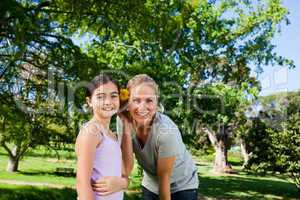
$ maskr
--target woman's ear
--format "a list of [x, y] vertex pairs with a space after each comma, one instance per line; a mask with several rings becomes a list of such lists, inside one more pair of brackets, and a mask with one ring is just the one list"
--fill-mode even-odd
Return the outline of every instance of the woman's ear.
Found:
[[165, 110], [163, 104], [162, 103], [158, 103], [158, 109], [157, 110], [162, 113], [164, 113]]

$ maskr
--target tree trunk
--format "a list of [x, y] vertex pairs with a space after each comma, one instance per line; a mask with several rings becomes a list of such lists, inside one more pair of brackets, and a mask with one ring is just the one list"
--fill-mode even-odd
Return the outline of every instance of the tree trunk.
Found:
[[241, 152], [243, 156], [244, 160], [244, 162], [242, 168], [246, 168], [250, 159], [250, 158], [252, 154], [251, 152], [250, 154], [247, 148], [247, 146], [244, 140], [241, 140]]
[[16, 172], [18, 170], [19, 158], [17, 155], [17, 147], [15, 144], [12, 150], [10, 155], [9, 153], [9, 157], [6, 171], [11, 172]]
[[225, 143], [226, 142], [221, 139], [218, 141], [218, 145], [215, 146], [215, 157], [214, 168], [214, 172], [221, 173], [230, 173], [231, 171], [231, 167], [228, 162], [227, 149]]
[[226, 142], [226, 138], [225, 134], [224, 136], [217, 139], [217, 138], [213, 132], [213, 131], [206, 129], [203, 130], [208, 134], [208, 136], [210, 141], [214, 147], [215, 151], [215, 158], [213, 171], [217, 173], [233, 173], [232, 169], [229, 163], [228, 162], [227, 149]]
[[16, 172], [18, 169], [19, 159], [16, 157], [9, 156], [9, 158], [6, 171], [11, 172]]
[[18, 168], [19, 162], [22, 157], [26, 152], [29, 148], [29, 145], [25, 145], [19, 144], [18, 145], [14, 144], [11, 150], [4, 142], [2, 145], [4, 148], [8, 153], [8, 161], [6, 170], [9, 172], [13, 172], [18, 171]]

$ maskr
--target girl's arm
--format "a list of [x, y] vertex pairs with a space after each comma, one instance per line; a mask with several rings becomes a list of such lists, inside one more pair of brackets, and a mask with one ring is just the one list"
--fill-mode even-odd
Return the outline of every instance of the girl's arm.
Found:
[[128, 178], [133, 168], [134, 159], [133, 154], [132, 146], [131, 131], [132, 127], [129, 121], [124, 121], [128, 119], [124, 119], [123, 117], [124, 116], [120, 116], [122, 119], [122, 126], [120, 126], [121, 122], [118, 120], [121, 120], [117, 118], [117, 124], [122, 131], [122, 140], [121, 144], [122, 154], [122, 177], [110, 176], [100, 178], [102, 179], [97, 180], [92, 184], [93, 188], [94, 191], [101, 195], [107, 195], [127, 188], [129, 184], [129, 180]]
[[92, 174], [93, 162], [95, 155], [96, 148], [99, 143], [99, 135], [94, 134], [90, 132], [86, 129], [82, 129], [80, 134], [78, 136], [76, 141], [75, 148], [77, 156], [77, 166], [76, 183], [76, 187], [79, 199], [82, 200], [94, 200], [94, 193], [91, 186], [91, 178]]
[[160, 200], [171, 200], [170, 182], [170, 178], [172, 174], [172, 171], [175, 159], [175, 156], [170, 157], [158, 158], [157, 163], [157, 172], [159, 184], [159, 194]]

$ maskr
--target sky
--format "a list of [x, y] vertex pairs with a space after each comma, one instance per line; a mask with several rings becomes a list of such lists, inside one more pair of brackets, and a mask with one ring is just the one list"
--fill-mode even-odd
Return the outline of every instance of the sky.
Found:
[[262, 86], [262, 90], [260, 94], [263, 96], [278, 92], [287, 91], [292, 91], [300, 89], [300, 11], [300, 0], [283, 0], [283, 4], [290, 12], [288, 16], [290, 21], [290, 25], [281, 25], [281, 33], [278, 33], [273, 40], [273, 42], [276, 46], [275, 50], [278, 54], [294, 61], [296, 68], [292, 69], [288, 69], [287, 67], [273, 66], [267, 66], [263, 68], [264, 72], [258, 76]]

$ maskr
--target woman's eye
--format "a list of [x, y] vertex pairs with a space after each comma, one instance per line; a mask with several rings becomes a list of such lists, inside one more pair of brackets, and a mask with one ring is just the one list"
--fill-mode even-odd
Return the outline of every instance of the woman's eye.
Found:
[[147, 99], [146, 103], [147, 102], [148, 103], [152, 103], [154, 101], [151, 99]]
[[101, 96], [97, 96], [97, 99], [103, 99], [105, 97]]
[[111, 98], [118, 98], [120, 96], [116, 94], [114, 95], [112, 95]]
[[139, 99], [133, 99], [134, 104], [135, 103], [139, 103], [140, 102]]

